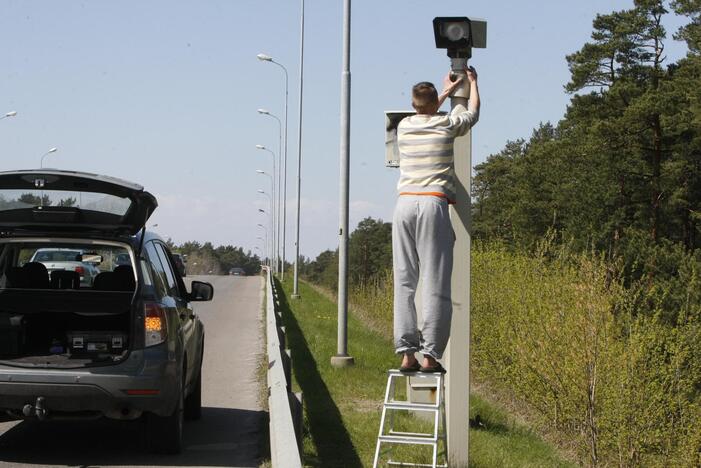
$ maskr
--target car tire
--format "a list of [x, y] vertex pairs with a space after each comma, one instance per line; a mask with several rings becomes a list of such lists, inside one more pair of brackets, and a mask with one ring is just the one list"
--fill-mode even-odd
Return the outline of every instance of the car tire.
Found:
[[183, 389], [181, 385], [176, 406], [172, 414], [167, 416], [159, 416], [153, 413], [146, 413], [146, 432], [145, 437], [150, 451], [161, 454], [177, 454], [182, 451], [183, 443], [184, 407]]
[[189, 420], [197, 420], [201, 418], [201, 408], [202, 372], [201, 366], [195, 383], [191, 393], [185, 398], [184, 417]]

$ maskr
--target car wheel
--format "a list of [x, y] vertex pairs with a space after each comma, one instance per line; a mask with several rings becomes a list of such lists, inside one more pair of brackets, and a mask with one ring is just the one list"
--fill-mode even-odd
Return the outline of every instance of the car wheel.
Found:
[[201, 418], [201, 400], [202, 378], [202, 370], [200, 369], [196, 382], [190, 395], [185, 400], [184, 417], [190, 420], [197, 420]]
[[184, 418], [183, 390], [182, 385], [179, 392], [179, 397], [175, 408], [172, 414], [164, 417], [151, 413], [146, 413], [146, 432], [145, 436], [149, 447], [152, 452], [164, 454], [177, 454], [181, 452], [182, 448], [182, 442]]

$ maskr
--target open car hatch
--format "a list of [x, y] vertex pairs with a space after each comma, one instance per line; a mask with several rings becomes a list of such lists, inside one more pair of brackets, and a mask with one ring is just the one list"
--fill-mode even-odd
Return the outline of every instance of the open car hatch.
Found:
[[79, 172], [42, 169], [4, 172], [0, 172], [0, 232], [15, 234], [28, 231], [45, 233], [58, 232], [94, 232], [115, 235], [133, 235], [142, 229], [157, 206], [157, 199], [140, 185], [112, 177]]

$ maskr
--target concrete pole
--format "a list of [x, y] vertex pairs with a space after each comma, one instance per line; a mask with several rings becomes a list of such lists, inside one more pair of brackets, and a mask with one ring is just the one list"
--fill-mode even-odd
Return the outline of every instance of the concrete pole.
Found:
[[283, 172], [283, 186], [281, 198], [282, 198], [282, 256], [281, 281], [284, 281], [286, 252], [286, 213], [287, 191], [287, 159], [288, 137], [287, 128], [288, 130], [288, 74], [286, 68], [281, 65], [285, 73], [285, 109], [284, 144], [284, 156], [282, 174]]
[[339, 236], [338, 316], [337, 354], [331, 358], [331, 365], [335, 367], [347, 367], [354, 364], [354, 359], [347, 354], [347, 324], [348, 302], [347, 292], [348, 284], [348, 241], [349, 211], [349, 170], [350, 148], [350, 107], [351, 85], [350, 60], [350, 28], [351, 0], [344, 0], [343, 41], [342, 85], [341, 96], [341, 130], [340, 157]]
[[278, 181], [277, 182], [277, 209], [276, 214], [277, 218], [276, 221], [277, 229], [276, 233], [277, 237], [277, 259], [276, 272], [281, 275], [282, 271], [281, 252], [282, 233], [281, 224], [281, 215], [282, 197], [281, 193], [282, 181], [282, 125], [280, 119], [275, 116], [273, 117], [278, 121], [279, 131], [279, 144], [277, 174]]
[[296, 224], [295, 257], [294, 267], [293, 290], [291, 297], [294, 299], [299, 299], [298, 278], [299, 251], [300, 223], [300, 205], [301, 183], [302, 138], [303, 97], [303, 76], [304, 54], [304, 0], [301, 0], [300, 29], [300, 57], [299, 80], [299, 104], [298, 135], [298, 156], [297, 179]]
[[[471, 131], [464, 136], [454, 139], [454, 161], [456, 189], [456, 204], [451, 206], [450, 214], [456, 237], [454, 249], [454, 263], [451, 281], [453, 309], [451, 335], [445, 357], [447, 373], [446, 380], [447, 437], [449, 466], [456, 468], [468, 467], [469, 437], [469, 398], [470, 378], [469, 373], [470, 351], [470, 291], [471, 205], [470, 193], [471, 181]], [[467, 106], [470, 87], [465, 76], [465, 83], [451, 98], [451, 107], [461, 104]], [[452, 71], [463, 76], [468, 61], [464, 59], [452, 59]]]

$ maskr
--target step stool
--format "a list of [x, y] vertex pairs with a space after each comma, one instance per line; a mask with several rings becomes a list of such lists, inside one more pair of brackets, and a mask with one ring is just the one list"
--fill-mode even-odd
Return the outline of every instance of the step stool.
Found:
[[[447, 462], [438, 466], [438, 445], [442, 440], [444, 449], [443, 458], [447, 459], [446, 424], [444, 389], [444, 374], [438, 373], [428, 373], [414, 372], [406, 373], [393, 369], [388, 371], [388, 378], [374, 460], [372, 468], [377, 468], [381, 453], [381, 444], [429, 445], [433, 447], [432, 464], [421, 464], [388, 460], [387, 464], [394, 466], [410, 466], [440, 468], [447, 468]], [[437, 389], [435, 403], [413, 403], [409, 401], [396, 401], [396, 382], [398, 378], [408, 378], [425, 380], [429, 383], [434, 381]], [[419, 411], [432, 413], [434, 426], [433, 433], [423, 433], [394, 431], [394, 414], [396, 410], [411, 411]], [[388, 430], [385, 434], [385, 424], [388, 424]]]

